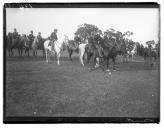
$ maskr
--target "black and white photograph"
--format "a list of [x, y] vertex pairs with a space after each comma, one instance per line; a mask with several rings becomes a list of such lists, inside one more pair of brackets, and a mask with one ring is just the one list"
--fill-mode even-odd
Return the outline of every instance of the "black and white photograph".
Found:
[[160, 7], [158, 3], [130, 4], [126, 3], [112, 4], [104, 4], [100, 3], [90, 4], [57, 3], [49, 4], [43, 3], [37, 4], [19, 3], [15, 4], [7, 2], [4, 6], [3, 18], [4, 22], [4, 40], [3, 45], [4, 51], [3, 55], [4, 63], [4, 104], [3, 108], [4, 114], [4, 123], [25, 122], [43, 122], [60, 123], [64, 122], [79, 123], [91, 122], [116, 123], [159, 123], [160, 119]]

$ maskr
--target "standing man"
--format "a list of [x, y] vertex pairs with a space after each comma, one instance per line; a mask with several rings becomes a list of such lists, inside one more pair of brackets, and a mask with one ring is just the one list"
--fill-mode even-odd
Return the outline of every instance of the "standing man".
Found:
[[75, 35], [74, 40], [78, 45], [81, 43], [81, 39], [79, 35]]
[[33, 30], [31, 30], [29, 36], [28, 36], [30, 44], [30, 48], [31, 50], [32, 43], [34, 40], [35, 36], [33, 34]]

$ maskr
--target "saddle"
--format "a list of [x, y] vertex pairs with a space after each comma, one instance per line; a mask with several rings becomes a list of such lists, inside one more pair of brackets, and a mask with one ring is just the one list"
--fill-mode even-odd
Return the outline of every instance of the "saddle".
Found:
[[51, 46], [51, 50], [54, 50], [54, 43], [57, 41], [53, 40], [55, 41], [51, 40], [50, 41], [48, 45], [49, 46]]

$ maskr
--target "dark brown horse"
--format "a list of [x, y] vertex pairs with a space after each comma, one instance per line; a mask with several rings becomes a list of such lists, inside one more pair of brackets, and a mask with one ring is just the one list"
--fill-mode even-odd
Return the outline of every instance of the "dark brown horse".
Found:
[[112, 44], [114, 45], [110, 45], [106, 43], [104, 42], [106, 41], [101, 40], [103, 41], [99, 42], [99, 46], [102, 48], [100, 49], [103, 57], [103, 69], [107, 68], [105, 69], [109, 70], [109, 60], [112, 59], [113, 63], [113, 70], [116, 70], [115, 64], [117, 63], [115, 61], [119, 51], [120, 50], [116, 42], [114, 43]]
[[20, 55], [19, 49], [18, 45], [19, 47], [20, 41], [20, 37], [22, 36], [18, 35], [17, 37], [14, 37], [12, 33], [8, 33], [7, 40], [7, 45], [9, 53], [9, 56], [13, 56], [14, 54], [13, 53], [13, 49], [18, 49], [19, 55]]
[[90, 67], [95, 68], [98, 66], [99, 66], [101, 58], [102, 58], [101, 50], [99, 49], [102, 48], [97, 45], [99, 44], [88, 43], [90, 44], [87, 44], [85, 48], [85, 52], [87, 55], [87, 62], [88, 66], [92, 66]]
[[78, 45], [74, 40], [68, 40], [68, 44], [67, 47], [66, 45], [67, 49], [69, 56], [69, 57], [72, 62], [72, 57], [71, 57], [73, 53], [73, 52], [78, 53], [79, 52]]

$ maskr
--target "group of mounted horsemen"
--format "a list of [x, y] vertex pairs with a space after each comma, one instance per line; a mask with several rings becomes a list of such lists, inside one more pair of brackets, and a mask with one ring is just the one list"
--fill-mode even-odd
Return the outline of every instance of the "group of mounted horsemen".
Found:
[[29, 52], [32, 48], [33, 54], [33, 56], [37, 56], [37, 50], [39, 49], [43, 51], [43, 57], [46, 56], [46, 60], [48, 63], [50, 55], [55, 54], [57, 57], [57, 62], [59, 66], [60, 64], [59, 60], [62, 50], [67, 49], [69, 56], [70, 60], [72, 61], [71, 57], [73, 52], [79, 53], [80, 62], [84, 67], [84, 62], [85, 54], [87, 55], [87, 59], [86, 64], [90, 67], [95, 68], [100, 66], [100, 65], [105, 69], [109, 70], [109, 60], [112, 59], [113, 63], [113, 68], [115, 71], [115, 64], [116, 58], [118, 54], [122, 56], [124, 61], [128, 61], [129, 57], [131, 56], [133, 61], [133, 55], [136, 54], [136, 47], [135, 43], [130, 49], [126, 44], [126, 40], [125, 39], [121, 39], [110, 37], [108, 36], [106, 32], [105, 31], [103, 35], [99, 32], [93, 32], [89, 35], [90, 34], [86, 34], [86, 38], [82, 38], [78, 35], [75, 36], [74, 40], [70, 40], [69, 41], [68, 36], [64, 35], [64, 38], [60, 40], [57, 36], [57, 29], [54, 29], [54, 30], [48, 38], [42, 38], [40, 31], [36, 37], [33, 34], [33, 30], [32, 32], [31, 30], [29, 35], [22, 34], [22, 35], [18, 34], [17, 30], [15, 28], [13, 33], [9, 32], [6, 39], [6, 45], [8, 49], [9, 53], [9, 57], [13, 55], [13, 49], [18, 49], [19, 55], [20, 56], [22, 56], [24, 49], [26, 57], [27, 56], [29, 56]]

